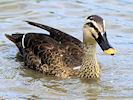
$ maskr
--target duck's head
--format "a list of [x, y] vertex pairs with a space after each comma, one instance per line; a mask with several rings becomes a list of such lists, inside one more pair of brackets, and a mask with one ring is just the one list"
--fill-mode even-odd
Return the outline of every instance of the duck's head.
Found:
[[90, 16], [86, 19], [86, 20], [84, 24], [83, 31], [83, 42], [86, 44], [92, 45], [96, 44], [96, 42], [100, 45], [101, 49], [106, 53], [112, 55], [116, 54], [116, 50], [114, 49], [113, 48], [109, 43], [107, 39], [107, 37], [105, 29], [105, 22], [100, 16], [96, 15], [92, 15]]

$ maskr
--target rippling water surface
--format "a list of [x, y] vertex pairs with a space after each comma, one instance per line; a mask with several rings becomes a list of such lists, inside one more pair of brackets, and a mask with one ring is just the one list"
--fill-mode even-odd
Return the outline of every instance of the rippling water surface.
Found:
[[[133, 37], [133, 0], [0, 0], [0, 99], [13, 100], [37, 99], [41, 99], [52, 100], [52, 99], [71, 100], [75, 99], [78, 100], [96, 100], [96, 99], [100, 100], [115, 99], [119, 100], [124, 99], [133, 99]], [[39, 73], [29, 69], [23, 67], [23, 62], [20, 62], [16, 57], [18, 50], [14, 44], [5, 38], [4, 34], [7, 33], [9, 34], [19, 32], [23, 33], [30, 32], [44, 32], [44, 31], [35, 27], [29, 25], [24, 22], [24, 20], [28, 20], [42, 23], [59, 29], [72, 35], [81, 40], [82, 40], [82, 27], [86, 17], [93, 14], [97, 14], [103, 17], [106, 21], [106, 30], [108, 34], [108, 38], [110, 42], [117, 51], [117, 55], [113, 57], [104, 54], [101, 49], [97, 46], [97, 55], [98, 59], [102, 66], [102, 76], [100, 81], [96, 82], [85, 82], [79, 79], [68, 79], [64, 80], [49, 76], [45, 76]]]

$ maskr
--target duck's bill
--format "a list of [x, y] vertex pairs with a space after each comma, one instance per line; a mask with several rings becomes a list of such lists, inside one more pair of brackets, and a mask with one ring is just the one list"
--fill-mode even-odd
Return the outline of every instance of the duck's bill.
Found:
[[110, 55], [112, 55], [116, 54], [116, 50], [112, 48], [107, 49], [109, 50], [104, 50], [104, 52]]
[[106, 33], [102, 34], [104, 35], [99, 34], [99, 36], [96, 40], [97, 42], [100, 46], [102, 50], [106, 53], [110, 55], [115, 55], [116, 54], [116, 50], [114, 49], [113, 48], [109, 43], [106, 36]]

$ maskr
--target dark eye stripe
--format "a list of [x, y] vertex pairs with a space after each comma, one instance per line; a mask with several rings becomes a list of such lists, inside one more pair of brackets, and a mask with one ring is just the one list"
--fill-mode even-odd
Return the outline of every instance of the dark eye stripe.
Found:
[[[98, 31], [98, 27], [97, 29], [94, 24], [92, 22], [88, 22], [87, 24], [86, 22], [86, 25], [90, 25], [89, 26], [94, 28], [98, 34], [99, 37], [101, 37], [101, 34], [99, 30]], [[95, 38], [94, 34], [91, 35], [96, 39], [96, 36]]]
[[94, 28], [95, 29], [98, 34], [99, 32], [98, 28], [96, 28], [94, 24], [92, 22], [88, 22], [88, 23], [85, 24], [87, 25]]

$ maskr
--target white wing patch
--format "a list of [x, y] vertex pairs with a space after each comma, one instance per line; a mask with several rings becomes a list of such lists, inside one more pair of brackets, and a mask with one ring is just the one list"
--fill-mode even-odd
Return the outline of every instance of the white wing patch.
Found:
[[75, 70], [82, 68], [81, 67], [81, 66], [77, 66], [72, 69]]
[[24, 43], [25, 35], [27, 34], [24, 34], [22, 38], [22, 47], [25, 48]]

